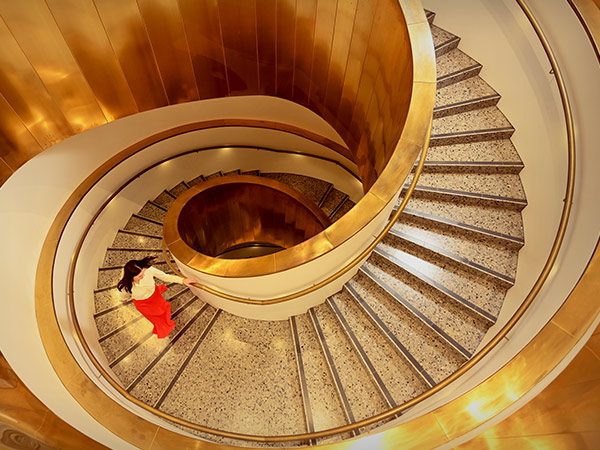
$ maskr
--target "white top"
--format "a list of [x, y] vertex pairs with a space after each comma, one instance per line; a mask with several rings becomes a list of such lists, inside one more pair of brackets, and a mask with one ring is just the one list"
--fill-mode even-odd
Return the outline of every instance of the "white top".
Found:
[[166, 282], [170, 282], [183, 283], [184, 278], [174, 275], [167, 274], [156, 268], [151, 266], [151, 267], [146, 268], [145, 272], [139, 283], [133, 281], [131, 294], [125, 291], [118, 291], [122, 301], [127, 300], [132, 298], [136, 300], [144, 300], [150, 297], [155, 292], [155, 286], [154, 277], [158, 278]]

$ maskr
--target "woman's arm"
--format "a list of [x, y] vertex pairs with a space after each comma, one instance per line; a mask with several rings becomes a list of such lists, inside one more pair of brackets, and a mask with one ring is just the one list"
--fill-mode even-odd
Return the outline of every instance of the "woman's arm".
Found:
[[183, 278], [175, 275], [171, 275], [167, 274], [156, 268], [151, 267], [147, 269], [147, 272], [150, 271], [151, 275], [160, 279], [167, 282], [174, 282], [187, 285], [185, 286], [191, 286], [192, 284], [198, 282], [194, 279], [190, 278]]

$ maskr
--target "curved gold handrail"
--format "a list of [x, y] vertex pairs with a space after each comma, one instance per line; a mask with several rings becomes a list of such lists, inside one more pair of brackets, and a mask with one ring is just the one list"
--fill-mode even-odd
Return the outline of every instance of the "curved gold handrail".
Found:
[[[412, 181], [405, 194], [402, 201], [397, 210], [392, 216], [388, 223], [369, 246], [364, 249], [361, 253], [339, 270], [320, 282], [296, 292], [282, 296], [262, 300], [242, 297], [229, 294], [199, 283], [194, 283], [193, 286], [220, 297], [241, 303], [256, 305], [268, 305], [277, 304], [304, 296], [318, 290], [336, 280], [354, 268], [360, 262], [368, 256], [373, 250], [384, 238], [399, 218], [414, 191], [425, 162], [430, 135], [429, 131], [424, 148]], [[166, 262], [173, 272], [180, 276], [185, 277], [172, 263], [167, 252], [166, 243], [164, 239], [162, 241], [162, 250], [164, 258]]]
[[[551, 49], [536, 20], [522, 0], [516, 0], [533, 26], [541, 42], [554, 70], [560, 92], [567, 129], [568, 147], [568, 161], [567, 185], [565, 199], [559, 227], [556, 237], [547, 261], [531, 291], [515, 314], [492, 341], [455, 373], [428, 391], [398, 407], [370, 418], [344, 426], [318, 432], [286, 436], [260, 436], [242, 435], [221, 431], [214, 433], [221, 436], [260, 442], [280, 442], [312, 439], [347, 432], [392, 416], [426, 399], [459, 377], [491, 351], [494, 346], [510, 331], [528, 308], [546, 280], [555, 261], [564, 237], [573, 199], [575, 168], [575, 145], [571, 110], [563, 79]], [[53, 272], [55, 252], [51, 252], [49, 260], [48, 248], [45, 244], [40, 259], [40, 265], [44, 262], [50, 262], [51, 267], [38, 268], [38, 273], [36, 277], [36, 299], [45, 296], [47, 284], [43, 283], [48, 274]], [[62, 231], [53, 230], [49, 235], [46, 242], [59, 238]], [[38, 312], [38, 320], [39, 324], [50, 321]], [[50, 328], [58, 330], [55, 317], [49, 324]], [[161, 412], [157, 410], [157, 415], [162, 416]], [[175, 423], [182, 423], [179, 419]]]

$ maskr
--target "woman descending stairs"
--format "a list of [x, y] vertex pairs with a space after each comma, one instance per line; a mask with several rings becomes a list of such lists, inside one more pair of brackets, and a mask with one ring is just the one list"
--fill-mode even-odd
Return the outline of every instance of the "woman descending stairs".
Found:
[[[452, 374], [474, 354], [489, 327], [496, 322], [507, 290], [514, 284], [518, 251], [524, 243], [521, 214], [526, 202], [519, 175], [523, 165], [510, 139], [514, 129], [496, 106], [500, 96], [478, 76], [482, 66], [458, 49], [459, 38], [431, 24], [437, 58], [438, 88], [430, 147], [423, 172], [403, 214], [356, 275], [339, 292], [305, 314], [282, 321], [257, 321], [234, 316], [204, 303], [181, 285], [172, 285], [165, 296], [171, 303], [176, 328], [167, 339], [159, 340], [151, 336], [151, 324], [144, 321], [131, 304], [119, 304], [113, 292], [125, 261], [148, 255], [157, 256], [157, 267], [169, 272], [161, 251], [161, 228], [166, 210], [175, 198], [190, 187], [222, 172], [183, 182], [148, 202], [118, 233], [99, 273], [95, 316], [102, 348], [115, 376], [132, 395], [155, 408], [187, 421], [222, 430], [257, 435], [299, 434], [344, 425], [376, 415], [415, 397]], [[279, 180], [303, 192], [335, 221], [353, 206], [348, 197], [325, 182], [292, 174], [259, 174], [257, 170], [253, 174]], [[352, 435], [348, 434], [289, 445], [304, 445], [338, 440]], [[241, 442], [197, 432], [203, 438], [236, 445]]]

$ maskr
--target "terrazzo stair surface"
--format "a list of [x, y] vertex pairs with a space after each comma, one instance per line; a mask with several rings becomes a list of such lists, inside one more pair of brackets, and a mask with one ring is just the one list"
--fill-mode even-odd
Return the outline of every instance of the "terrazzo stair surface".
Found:
[[[202, 302], [183, 286], [172, 284], [166, 294], [171, 302], [176, 328], [167, 339], [159, 340], [150, 334], [152, 326], [138, 314], [131, 302], [121, 304], [113, 295], [124, 261], [149, 254], [158, 256], [156, 267], [169, 271], [160, 251], [163, 217], [173, 201], [190, 187], [216, 177], [242, 173], [277, 180], [305, 194], [335, 222], [355, 204], [328, 182], [296, 174], [238, 170], [203, 174], [168, 188], [146, 203], [116, 235], [100, 269], [95, 293], [97, 325], [102, 349], [116, 378], [136, 398], [162, 411], [197, 424], [228, 431], [258, 435], [297, 434], [333, 428], [376, 415], [413, 398], [447, 378], [471, 358], [500, 313], [506, 292], [515, 282], [518, 250], [524, 245], [521, 211], [527, 204], [519, 174], [524, 165], [510, 139], [515, 130], [499, 109], [500, 95], [479, 76], [482, 65], [460, 50], [457, 36], [432, 24], [436, 14], [427, 11], [436, 53], [438, 81], [431, 140], [423, 170], [413, 194], [400, 218], [342, 290], [307, 312], [284, 321], [257, 321], [237, 317]], [[211, 435], [176, 425], [203, 439], [225, 444], [261, 447], [304, 446], [334, 442], [367, 433], [382, 424], [376, 424], [341, 435], [288, 443], [254, 443]], [[405, 182], [405, 190], [413, 177], [412, 173]]]

